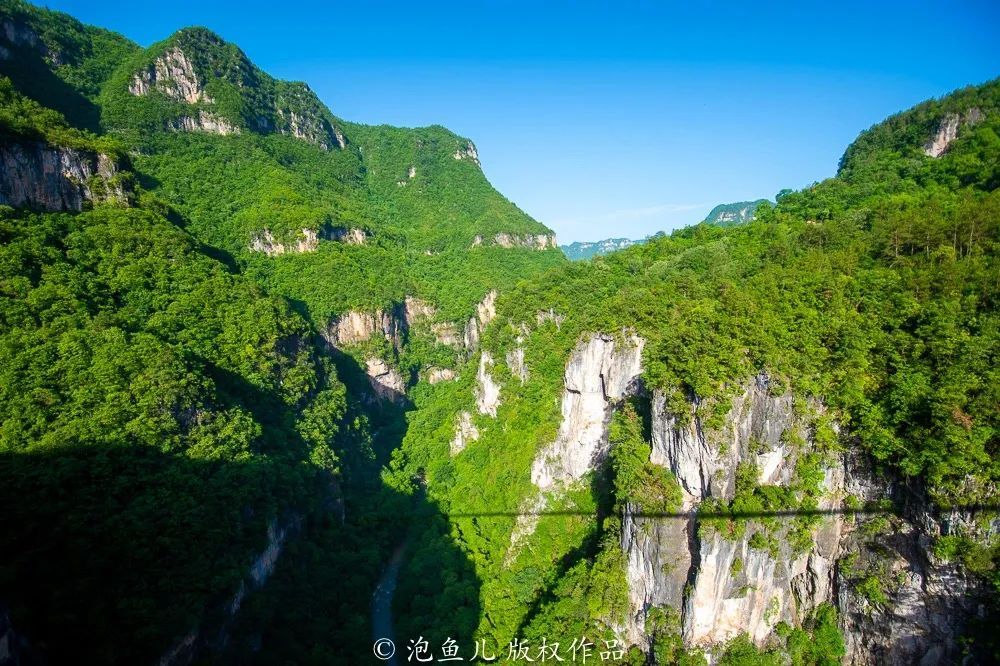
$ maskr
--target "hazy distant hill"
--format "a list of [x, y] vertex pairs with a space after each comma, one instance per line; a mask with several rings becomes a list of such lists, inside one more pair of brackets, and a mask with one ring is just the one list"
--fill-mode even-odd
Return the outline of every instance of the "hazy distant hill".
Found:
[[633, 245], [642, 244], [645, 240], [633, 240], [625, 238], [610, 238], [604, 240], [592, 242], [576, 242], [566, 245], [561, 245], [560, 248], [568, 259], [575, 261], [589, 259], [595, 256], [599, 256], [627, 248]]

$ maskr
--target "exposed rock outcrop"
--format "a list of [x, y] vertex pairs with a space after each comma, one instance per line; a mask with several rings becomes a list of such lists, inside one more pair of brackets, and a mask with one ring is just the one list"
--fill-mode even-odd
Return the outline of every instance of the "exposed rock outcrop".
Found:
[[451, 455], [456, 455], [462, 451], [470, 442], [478, 440], [480, 433], [472, 421], [472, 415], [468, 412], [461, 412], [458, 417], [455, 428], [455, 434], [450, 445], [450, 451]]
[[178, 131], [201, 132], [226, 136], [240, 133], [241, 129], [219, 115], [202, 110], [198, 110], [196, 115], [182, 115], [169, 123], [169, 128]]
[[228, 599], [220, 613], [217, 626], [196, 626], [175, 641], [161, 656], [158, 662], [159, 666], [182, 666], [192, 663], [203, 651], [218, 654], [224, 650], [229, 640], [230, 629], [247, 595], [261, 588], [269, 579], [289, 539], [301, 531], [303, 520], [299, 514], [290, 514], [279, 520], [272, 520], [267, 526], [267, 539], [264, 549], [254, 557], [232, 597]]
[[138, 96], [144, 96], [155, 90], [174, 100], [190, 104], [213, 101], [207, 95], [191, 61], [180, 47], [175, 46], [167, 50], [144, 69], [135, 74], [129, 85], [129, 93]]
[[339, 348], [358, 344], [370, 340], [375, 334], [382, 335], [395, 349], [400, 350], [407, 325], [402, 305], [398, 305], [388, 310], [377, 310], [373, 313], [354, 310], [345, 313], [334, 319], [323, 333], [323, 337], [333, 346]]
[[529, 376], [528, 369], [525, 362], [525, 350], [523, 346], [523, 339], [519, 337], [517, 341], [519, 345], [507, 353], [505, 357], [509, 369], [512, 375], [518, 379], [522, 384], [526, 382]]
[[289, 253], [301, 253], [317, 251], [319, 240], [316, 230], [303, 228], [295, 241], [290, 243], [282, 243], [277, 241], [271, 231], [267, 228], [252, 235], [249, 247], [251, 251], [264, 253], [269, 256], [277, 256]]
[[399, 371], [391, 366], [383, 359], [374, 356], [366, 358], [366, 371], [373, 389], [378, 396], [384, 400], [395, 401], [401, 400], [405, 394], [405, 383]]
[[508, 249], [515, 248], [525, 248], [539, 250], [558, 249], [556, 237], [552, 234], [522, 234], [503, 232], [495, 234], [487, 243], [480, 234], [474, 237], [471, 248], [480, 247], [486, 245], [500, 247]]
[[120, 177], [118, 166], [113, 159], [106, 155], [92, 152], [53, 146], [39, 142], [4, 142], [0, 147], [0, 204], [16, 207], [25, 207], [49, 211], [80, 211], [86, 202], [94, 203], [109, 202], [127, 203], [130, 195]]
[[[936, 518], [925, 500], [897, 481], [870, 476], [871, 462], [853, 454], [817, 453], [811, 420], [825, 411], [819, 403], [806, 402], [805, 414], [797, 414], [790, 392], [776, 393], [765, 374], [750, 381], [734, 399], [719, 428], [705, 425], [695, 404], [683, 415], [671, 414], [664, 396], [655, 391], [651, 398], [652, 462], [670, 468], [681, 487], [684, 510], [675, 517], [652, 518], [633, 515], [635, 507], [627, 506], [623, 520], [621, 544], [626, 557], [631, 614], [621, 632], [629, 643], [649, 647], [644, 624], [651, 607], [680, 609], [682, 635], [686, 646], [714, 649], [744, 631], [759, 645], [766, 645], [778, 621], [798, 626], [822, 602], [838, 606], [848, 650], [847, 664], [958, 663], [960, 654], [959, 638], [966, 621], [978, 612], [980, 587], [953, 564], [939, 561], [929, 547], [936, 537], [956, 528], [965, 533], [988, 529], [1000, 531], [1000, 521], [984, 529], [969, 513]], [[729, 532], [728, 523], [709, 523], [699, 511], [707, 498], [727, 502], [734, 497], [737, 470], [750, 463], [756, 468], [758, 485], [803, 487], [798, 466], [806, 455], [819, 457], [823, 479], [817, 480], [818, 522], [795, 534], [797, 516], [771, 517], [765, 523], [752, 514], [737, 521], [741, 529]], [[848, 496], [856, 506], [883, 506], [891, 497], [898, 507], [901, 495], [910, 497], [902, 514], [843, 515]], [[883, 601], [870, 600], [872, 586], [880, 588]]]
[[958, 137], [958, 133], [961, 126], [972, 126], [982, 121], [985, 117], [980, 109], [974, 107], [967, 110], [964, 114], [950, 113], [944, 116], [939, 123], [936, 133], [924, 146], [924, 154], [936, 158], [946, 152], [952, 142]]
[[431, 330], [435, 337], [435, 341], [439, 344], [456, 348], [461, 348], [463, 345], [463, 339], [459, 337], [458, 329], [456, 324], [452, 322], [437, 322], [431, 325]]
[[453, 155], [456, 160], [469, 160], [481, 167], [477, 150], [474, 144], [470, 141], [466, 141], [465, 143], [459, 145]]
[[682, 417], [669, 413], [663, 393], [655, 393], [652, 400], [652, 462], [669, 468], [677, 478], [684, 492], [684, 506], [688, 509], [709, 496], [732, 498], [737, 464], [744, 461], [752, 461], [761, 472], [761, 483], [787, 483], [795, 467], [783, 463], [788, 452], [781, 436], [795, 425], [791, 393], [772, 397], [767, 376], [758, 376], [744, 390], [727, 413], [721, 432], [705, 434], [701, 420], [695, 412], [696, 405], [691, 405], [691, 411]]
[[457, 378], [456, 372], [449, 368], [441, 368], [433, 366], [427, 368], [426, 376], [427, 380], [431, 385], [447, 381], [452, 381]]
[[344, 243], [350, 245], [366, 245], [369, 235], [365, 230], [358, 228], [334, 227], [321, 229], [321, 238]]
[[482, 331], [484, 331], [486, 327], [496, 317], [496, 301], [498, 294], [496, 290], [492, 290], [486, 294], [481, 302], [477, 304], [476, 315], [468, 320], [464, 330], [463, 341], [465, 348], [470, 352], [478, 347]]
[[517, 555], [522, 540], [534, 532], [538, 519], [537, 513], [545, 507], [547, 493], [559, 492], [567, 485], [582, 478], [587, 472], [595, 469], [605, 459], [608, 449], [608, 426], [613, 408], [626, 396], [638, 389], [638, 378], [642, 371], [642, 350], [646, 341], [632, 333], [624, 332], [619, 339], [607, 334], [594, 334], [578, 343], [568, 359], [564, 374], [564, 389], [561, 409], [562, 419], [556, 440], [538, 452], [532, 466], [531, 478], [539, 493], [527, 499], [515, 524], [505, 562], [509, 566]]
[[552, 322], [558, 330], [565, 319], [564, 315], [557, 313], [552, 309], [545, 311], [540, 311], [536, 313], [536, 323], [539, 327], [543, 325], [547, 322]]
[[404, 314], [407, 324], [411, 326], [418, 321], [433, 318], [436, 314], [437, 310], [431, 303], [411, 296], [406, 296], [404, 300]]
[[494, 244], [501, 247], [507, 248], [520, 247], [531, 248], [539, 250], [554, 249], [559, 248], [554, 234], [521, 234], [499, 233], [494, 238]]
[[619, 341], [612, 335], [596, 334], [578, 344], [571, 355], [565, 370], [562, 403], [562, 420], [556, 441], [541, 451], [533, 464], [531, 476], [533, 483], [542, 491], [550, 490], [562, 484], [578, 480], [587, 472], [595, 468], [607, 453], [607, 426], [612, 407], [636, 387], [635, 383], [642, 371], [642, 352], [644, 340], [628, 333]]
[[[643, 644], [645, 616], [654, 605], [682, 608], [682, 634], [688, 647], [714, 647], [744, 632], [761, 645], [780, 621], [796, 624], [816, 605], [828, 599], [832, 589], [834, 564], [839, 548], [840, 516], [825, 518], [812, 537], [812, 547], [794, 549], [787, 535], [792, 519], [782, 519], [764, 530], [747, 517], [740, 532], [731, 536], [710, 528], [697, 528], [695, 513], [702, 501], [710, 497], [729, 502], [735, 494], [736, 474], [741, 464], [753, 464], [761, 485], [787, 485], [793, 481], [799, 454], [811, 448], [808, 429], [795, 414], [791, 393], [774, 394], [767, 376], [757, 376], [734, 398], [720, 428], [706, 428], [693, 404], [683, 417], [669, 413], [664, 395], [653, 393], [651, 423], [652, 447], [650, 461], [672, 470], [682, 490], [684, 512], [672, 519], [625, 518], [621, 543], [627, 556], [631, 614], [624, 631], [629, 642]], [[830, 506], [843, 498], [843, 467], [832, 460], [823, 481], [821, 507]], [[801, 442], [800, 450], [787, 443], [793, 440]]]
[[8, 608], [0, 602], [0, 666], [20, 666], [28, 664], [41, 663], [41, 660], [35, 660], [31, 654], [26, 641], [15, 629], [11, 620]]
[[[871, 474], [872, 462], [856, 456], [848, 459], [846, 484], [848, 493], [862, 502], [873, 503], [892, 498], [903, 505], [903, 513], [890, 519], [861, 517], [847, 521], [842, 549], [845, 556], [837, 567], [837, 603], [840, 609], [849, 663], [867, 666], [917, 664], [963, 663], [962, 633], [968, 621], [983, 613], [986, 592], [980, 582], [956, 563], [939, 559], [931, 547], [938, 537], [949, 534], [960, 534], [985, 542], [1000, 533], [1000, 519], [981, 520], [974, 512], [956, 510], [937, 515], [919, 491]], [[878, 582], [884, 600], [872, 599], [871, 584]], [[882, 526], [871, 523], [882, 520]]]
[[501, 400], [500, 393], [500, 386], [493, 380], [490, 370], [493, 364], [493, 360], [489, 353], [484, 351], [481, 355], [477, 376], [476, 398], [477, 410], [482, 414], [496, 417]]

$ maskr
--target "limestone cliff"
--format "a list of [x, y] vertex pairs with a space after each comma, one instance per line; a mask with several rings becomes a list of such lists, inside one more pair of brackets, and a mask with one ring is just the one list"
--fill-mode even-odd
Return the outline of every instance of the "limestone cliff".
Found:
[[[620, 544], [625, 554], [631, 611], [621, 632], [629, 643], [649, 646], [644, 621], [653, 607], [670, 607], [681, 611], [681, 631], [686, 646], [710, 651], [743, 632], [760, 645], [765, 645], [779, 621], [797, 626], [822, 602], [838, 606], [850, 663], [873, 664], [947, 663], [957, 661], [960, 649], [958, 638], [966, 621], [977, 613], [977, 584], [952, 565], [938, 561], [930, 548], [934, 536], [954, 530], [959, 522], [967, 533], [975, 521], [968, 514], [951, 514], [943, 520], [933, 516], [925, 499], [911, 496], [901, 514], [891, 510], [909, 490], [892, 480], [878, 482], [866, 471], [873, 464], [854, 453], [818, 452], [812, 418], [824, 412], [822, 405], [808, 402], [797, 408], [790, 392], [776, 393], [766, 374], [750, 380], [733, 400], [720, 426], [707, 425], [694, 403], [686, 414], [671, 414], [664, 396], [656, 391], [651, 397], [652, 462], [671, 469], [683, 491], [683, 511], [676, 516], [645, 517], [626, 507]], [[739, 470], [754, 469], [758, 486], [802, 489], [805, 457], [821, 454], [814, 517], [804, 533], [798, 517], [743, 516], [732, 523], [709, 520], [713, 512], [734, 498]], [[882, 507], [873, 516], [851, 514], [848, 506]], [[866, 598], [875, 584], [886, 598], [876, 604]]]
[[940, 121], [936, 132], [924, 146], [924, 153], [931, 157], [937, 158], [946, 152], [950, 145], [957, 137], [961, 126], [972, 126], [982, 121], [984, 116], [980, 109], [974, 107], [967, 110], [964, 114], [950, 113], [944, 116]]
[[120, 174], [119, 165], [110, 156], [90, 151], [55, 146], [35, 141], [0, 142], [0, 204], [49, 211], [79, 211], [88, 203], [114, 202], [127, 203], [131, 194]]
[[580, 479], [588, 471], [594, 469], [607, 453], [607, 427], [612, 407], [635, 388], [635, 383], [642, 370], [642, 353], [644, 339], [626, 333], [621, 341], [607, 334], [596, 334], [580, 342], [574, 350], [566, 366], [561, 410], [562, 420], [556, 441], [541, 451], [534, 461], [531, 476], [533, 483], [542, 491], [550, 490], [561, 484]]
[[522, 540], [533, 532], [537, 524], [537, 512], [545, 507], [547, 494], [561, 491], [566, 485], [578, 480], [602, 463], [608, 452], [608, 426], [613, 409], [624, 398], [638, 389], [638, 378], [642, 371], [642, 351], [645, 340], [629, 332], [624, 332], [618, 337], [601, 333], [591, 335], [579, 341], [566, 364], [561, 409], [562, 418], [556, 440], [539, 451], [532, 465], [531, 479], [539, 492], [527, 499], [516, 522], [506, 560], [509, 565], [516, 556]]

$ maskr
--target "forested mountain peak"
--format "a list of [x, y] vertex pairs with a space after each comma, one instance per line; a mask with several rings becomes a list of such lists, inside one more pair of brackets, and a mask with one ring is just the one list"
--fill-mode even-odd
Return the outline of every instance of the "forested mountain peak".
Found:
[[103, 99], [105, 125], [116, 130], [150, 130], [197, 131], [226, 135], [248, 131], [263, 134], [276, 133], [290, 135], [326, 150], [347, 146], [340, 124], [305, 83], [278, 81], [256, 67], [240, 49], [206, 28], [192, 27], [180, 30], [167, 39], [137, 54], [122, 66], [106, 87]]
[[977, 181], [970, 172], [977, 169], [973, 163], [983, 161], [995, 163], [1000, 151], [1000, 78], [980, 85], [964, 87], [938, 99], [928, 100], [912, 108], [894, 115], [866, 130], [847, 148], [840, 162], [838, 175], [849, 180], [869, 179], [879, 175], [915, 179], [921, 182], [942, 182], [947, 178], [957, 179], [956, 184], [995, 188], [999, 181], [996, 171]]
[[839, 175], [754, 208], [734, 203], [732, 226], [700, 223], [581, 263], [564, 259], [551, 232], [490, 186], [473, 142], [437, 125], [415, 128], [364, 125], [336, 118], [305, 84], [278, 81], [257, 68], [240, 49], [205, 28], [187, 28], [148, 48], [17, 0], [0, 0], [0, 511], [0, 641], [20, 663], [364, 663], [374, 636], [420, 637], [502, 655], [506, 647], [588, 639], [623, 663], [818, 665], [996, 660], [995, 627], [1000, 596], [1000, 488], [999, 144], [997, 81], [921, 105], [865, 132], [846, 152]]

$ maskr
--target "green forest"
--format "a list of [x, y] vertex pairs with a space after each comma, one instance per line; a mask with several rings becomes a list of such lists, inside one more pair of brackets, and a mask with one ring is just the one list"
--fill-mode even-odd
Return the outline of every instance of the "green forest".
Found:
[[[859, 134], [830, 179], [749, 204], [751, 219], [729, 220], [744, 204], [720, 205], [706, 221], [581, 263], [565, 259], [550, 231], [495, 190], [481, 171], [474, 143], [438, 125], [411, 129], [357, 124], [335, 116], [305, 83], [280, 81], [258, 69], [237, 46], [202, 28], [186, 28], [149, 47], [20, 0], [0, 0], [0, 162], [0, 516], [0, 632], [14, 663], [372, 664], [372, 597], [394, 552], [402, 558], [391, 607], [398, 643], [422, 635], [436, 648], [451, 637], [470, 658], [473, 644], [503, 656], [513, 645], [589, 638], [600, 649], [620, 645], [622, 664], [719, 664], [838, 664], [848, 657], [858, 621], [889, 622], [904, 588], [895, 534], [923, 544], [921, 567], [950, 572], [981, 611], [957, 622], [953, 650], [977, 664], [1000, 658], [993, 627], [1000, 599], [1000, 313], [1000, 79], [969, 87], [895, 115]], [[696, 565], [677, 606], [646, 604], [640, 641], [625, 637], [635, 615], [628, 539], [660, 539], [652, 516], [690, 518], [692, 548], [739, 543], [768, 562], [814, 552], [831, 521], [825, 507], [842, 508], [845, 544], [829, 575], [861, 611], [832, 595], [800, 612], [765, 610], [766, 636], [739, 631], [712, 645], [689, 640]], [[766, 377], [769, 398], [788, 397], [792, 422], [779, 439], [793, 467], [787, 480], [766, 483], [752, 459], [734, 468], [732, 490], [696, 499], [661, 458], [656, 415], [673, 415], [672, 428], [718, 433], [753, 377]], [[563, 437], [569, 358], [597, 333], [621, 347], [630, 336], [642, 338], [641, 374], [625, 395], [607, 399], [597, 457], [580, 478], [550, 491], [533, 474], [548, 446]], [[845, 491], [833, 499], [826, 485], [843, 461], [863, 460], [873, 480], [895, 489], [877, 501]], [[945, 152], [932, 156], [925, 146], [949, 117], [959, 129]], [[749, 554], [726, 565], [727, 580], [749, 580]]]

